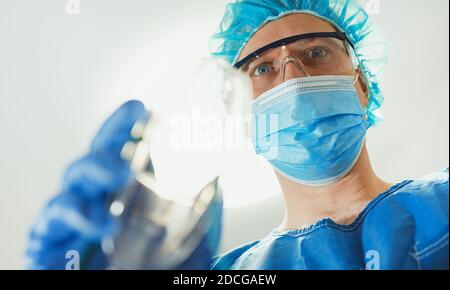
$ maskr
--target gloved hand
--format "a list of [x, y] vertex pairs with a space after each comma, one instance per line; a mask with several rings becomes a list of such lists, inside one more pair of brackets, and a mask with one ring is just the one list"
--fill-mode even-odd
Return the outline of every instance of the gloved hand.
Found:
[[[101, 249], [101, 241], [105, 238], [113, 237], [117, 232], [119, 224], [109, 213], [108, 205], [114, 194], [123, 190], [128, 184], [131, 179], [131, 171], [128, 162], [121, 159], [120, 154], [125, 143], [132, 140], [130, 133], [137, 120], [147, 117], [147, 113], [142, 103], [135, 101], [130, 101], [121, 106], [103, 125], [93, 141], [90, 150], [86, 156], [72, 164], [65, 173], [60, 193], [52, 199], [42, 211], [36, 220], [31, 230], [26, 254], [29, 261], [28, 268], [33, 269], [60, 269], [73, 268], [72, 260], [79, 257], [80, 269], [104, 269], [109, 266], [105, 255]], [[189, 258], [178, 269], [209, 269], [213, 257], [216, 253], [220, 240], [222, 208], [222, 198], [214, 202], [207, 214], [207, 218], [214, 221], [199, 245]], [[73, 256], [77, 252], [77, 257]]]
[[103, 125], [93, 141], [90, 150], [86, 156], [72, 164], [65, 173], [60, 193], [51, 200], [39, 215], [31, 230], [26, 255], [29, 261], [29, 269], [65, 269], [74, 252], [79, 254], [81, 269], [104, 269], [107, 265], [106, 258], [100, 248], [101, 241], [104, 237], [113, 236], [117, 228], [117, 223], [109, 213], [108, 204], [113, 194], [125, 188], [131, 176], [131, 172], [128, 163], [120, 158], [120, 153], [124, 144], [132, 139], [130, 132], [136, 122], [147, 115], [143, 104], [137, 101], [129, 101], [120, 107]]

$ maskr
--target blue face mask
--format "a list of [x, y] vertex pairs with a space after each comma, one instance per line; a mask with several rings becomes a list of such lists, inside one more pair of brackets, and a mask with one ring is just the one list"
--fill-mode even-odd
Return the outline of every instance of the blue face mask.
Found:
[[354, 166], [359, 157], [362, 150], [367, 130], [369, 126], [366, 120], [366, 115], [360, 103], [354, 84], [353, 76], [320, 76], [300, 78], [289, 80], [267, 92], [254, 101], [253, 106], [254, 122], [252, 139], [257, 153], [265, 157], [279, 173], [291, 180], [305, 185], [318, 186], [328, 185], [336, 182], [345, 176]]

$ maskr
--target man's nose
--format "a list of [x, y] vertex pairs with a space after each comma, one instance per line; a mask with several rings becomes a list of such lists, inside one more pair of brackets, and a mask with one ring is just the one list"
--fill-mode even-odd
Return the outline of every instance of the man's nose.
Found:
[[291, 79], [305, 77], [310, 76], [309, 74], [304, 67], [304, 66], [300, 60], [296, 57], [292, 56], [287, 56], [283, 59], [281, 67], [281, 82], [284, 82]]

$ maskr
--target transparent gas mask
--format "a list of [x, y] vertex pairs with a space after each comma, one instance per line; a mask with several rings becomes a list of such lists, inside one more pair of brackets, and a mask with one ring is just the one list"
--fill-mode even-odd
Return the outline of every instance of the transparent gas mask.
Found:
[[[119, 221], [119, 231], [115, 237], [104, 241], [102, 247], [109, 260], [110, 269], [202, 269], [216, 251], [220, 240], [220, 229], [223, 197], [218, 175], [214, 177], [198, 192], [189, 198], [179, 198], [162, 191], [158, 183], [151, 155], [151, 144], [154, 137], [154, 130], [158, 123], [157, 115], [153, 111], [150, 118], [137, 122], [132, 130], [131, 135], [135, 141], [125, 144], [122, 151], [122, 158], [130, 161], [133, 177], [131, 184], [126, 190], [117, 194], [110, 206], [110, 213]], [[249, 103], [251, 86], [248, 79], [240, 72], [226, 64], [217, 60], [205, 59], [192, 79], [190, 89], [194, 95], [219, 100], [225, 115], [239, 112], [243, 113], [249, 110]]]

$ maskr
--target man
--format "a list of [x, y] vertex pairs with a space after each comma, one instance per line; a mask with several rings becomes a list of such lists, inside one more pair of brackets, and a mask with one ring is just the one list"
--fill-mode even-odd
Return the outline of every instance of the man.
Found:
[[[253, 110], [255, 117], [254, 144], [257, 153], [265, 157], [275, 169], [285, 198], [286, 212], [284, 222], [264, 239], [247, 244], [215, 258], [212, 264], [212, 269], [448, 269], [448, 169], [419, 180], [408, 180], [395, 184], [381, 180], [373, 170], [365, 143], [367, 129], [381, 122], [376, 113], [384, 98], [379, 88], [379, 75], [386, 60], [384, 39], [361, 7], [353, 0], [239, 0], [228, 6], [219, 32], [212, 37], [212, 55], [224, 59], [248, 75], [252, 82], [254, 95]], [[140, 103], [132, 102], [124, 105], [106, 124], [94, 142], [91, 152], [86, 158], [69, 169], [63, 191], [44, 212], [50, 212], [53, 207], [72, 208], [72, 200], [96, 210], [94, 204], [105, 204], [105, 193], [112, 192], [126, 185], [126, 178], [114, 178], [128, 176], [127, 165], [118, 158], [119, 149], [128, 139], [132, 124], [142, 116], [144, 109]], [[42, 253], [49, 251], [56, 254], [61, 248], [50, 248], [69, 235], [54, 235], [52, 226], [62, 228], [78, 237], [66, 242], [65, 247], [73, 243], [79, 246], [87, 241], [99, 241], [111, 222], [99, 206], [95, 212], [101, 219], [91, 219], [92, 210], [85, 212], [74, 208], [87, 223], [93, 223], [98, 230], [88, 234], [80, 224], [43, 213], [31, 235], [31, 240], [39, 246], [29, 252], [36, 268], [49, 266], [53, 262]], [[193, 259], [208, 261], [210, 257], [197, 256]], [[275, 116], [276, 122], [269, 121]]]

